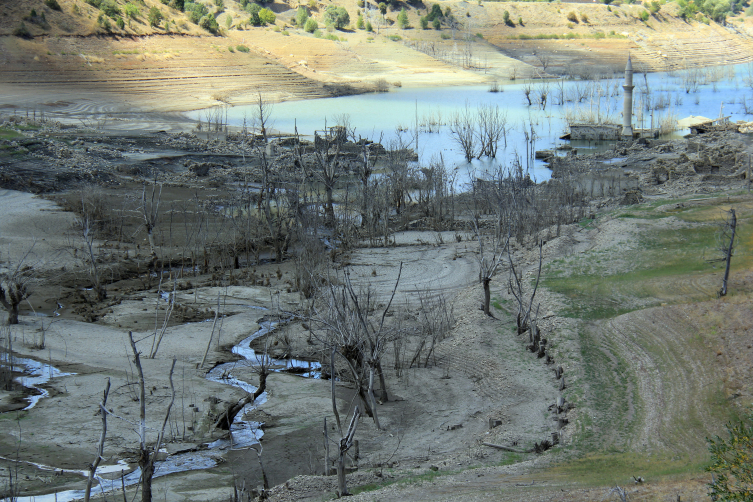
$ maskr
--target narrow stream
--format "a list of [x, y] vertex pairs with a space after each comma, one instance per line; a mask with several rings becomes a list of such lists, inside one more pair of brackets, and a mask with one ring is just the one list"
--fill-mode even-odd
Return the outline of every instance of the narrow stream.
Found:
[[[266, 391], [253, 403], [247, 405], [235, 418], [229, 436], [205, 444], [206, 449], [179, 453], [170, 456], [164, 460], [156, 462], [154, 478], [175, 473], [212, 468], [220, 462], [221, 451], [246, 448], [257, 443], [263, 435], [262, 423], [258, 422], [243, 421], [242, 417], [256, 406], [266, 402], [267, 396]], [[281, 323], [263, 320], [259, 320], [260, 329], [233, 347], [232, 352], [241, 356], [242, 360], [220, 364], [210, 370], [205, 377], [209, 380], [236, 387], [250, 393], [256, 392], [257, 387], [233, 376], [233, 371], [258, 365], [257, 353], [250, 346], [254, 340], [270, 333]], [[28, 388], [35, 389], [38, 394], [26, 398], [30, 403], [24, 410], [31, 409], [40, 399], [50, 396], [46, 390], [38, 387], [48, 382], [52, 378], [68, 376], [73, 374], [62, 372], [53, 366], [30, 359], [14, 358], [13, 367], [24, 366], [24, 375], [15, 380]], [[280, 372], [290, 372], [303, 377], [312, 378], [321, 378], [321, 363], [291, 359], [271, 359], [271, 371]], [[121, 479], [104, 479], [102, 475], [128, 471], [129, 464], [121, 460], [115, 465], [102, 465], [98, 467], [95, 478], [98, 483], [91, 489], [93, 494], [121, 489]], [[15, 498], [19, 502], [70, 502], [84, 498], [84, 490], [69, 490], [52, 494]], [[141, 475], [141, 469], [137, 468], [123, 477], [123, 481], [127, 487], [137, 484]], [[16, 460], [34, 466], [45, 471], [60, 471], [60, 469], [46, 465]], [[67, 471], [87, 477], [89, 471]], [[13, 461], [13, 459], [0, 457], [0, 459]]]

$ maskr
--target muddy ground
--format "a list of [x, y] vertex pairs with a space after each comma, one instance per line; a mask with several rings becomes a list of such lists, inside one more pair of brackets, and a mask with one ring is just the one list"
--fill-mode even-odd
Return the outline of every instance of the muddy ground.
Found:
[[[102, 419], [96, 413], [106, 377], [112, 381], [105, 465], [127, 462], [126, 472], [133, 469], [137, 454], [135, 372], [127, 338], [130, 331], [138, 342], [144, 366], [150, 434], [155, 436], [170, 398], [168, 371], [172, 358], [178, 359], [173, 379], [177, 399], [166, 431], [166, 449], [185, 466], [207, 461], [217, 466], [157, 478], [154, 489], [167, 500], [226, 500], [234, 484], [254, 488], [262, 483], [255, 452], [205, 445], [227, 434], [213, 428], [213, 417], [244, 394], [239, 389], [204, 378], [215, 365], [239, 359], [229, 349], [259, 329], [261, 322], [302, 312], [309, 302], [295, 287], [295, 259], [273, 264], [267, 252], [261, 262], [242, 263], [241, 268], [203, 273], [185, 267], [186, 250], [176, 244], [192, 220], [176, 209], [175, 224], [159, 235], [161, 261], [172, 265], [163, 282], [175, 277], [175, 306], [154, 359], [146, 358], [163, 323], [167, 306], [162, 294], [171, 292], [150, 267], [147, 238], [138, 221], [143, 182], [158, 173], [164, 181], [162, 211], [199, 199], [205, 208], [215, 208], [238, 181], [259, 175], [252, 161], [244, 162], [237, 143], [170, 133], [112, 134], [51, 124], [23, 127], [22, 121], [4, 126], [20, 135], [3, 141], [0, 160], [2, 220], [0, 231], [3, 258], [7, 265], [24, 257], [35, 270], [32, 296], [21, 307], [20, 323], [2, 334], [16, 354], [46, 362], [71, 375], [53, 379], [45, 387], [51, 395], [26, 412], [21, 388], [0, 394], [2, 477], [13, 475], [21, 496], [83, 488], [82, 470], [92, 461]], [[449, 476], [439, 491], [421, 494], [428, 499], [448, 499], [464, 484], [470, 492], [497, 496], [516, 497], [538, 467], [565, 454], [592, 421], [584, 419], [592, 403], [571, 411], [570, 423], [560, 430], [561, 446], [543, 455], [510, 453], [481, 446], [483, 441], [526, 450], [558, 430], [551, 408], [560, 392], [552, 367], [562, 365], [572, 387], [586, 388], [593, 383], [581, 368], [579, 341], [552, 333], [578, 330], [572, 318], [561, 314], [568, 300], [542, 288], [541, 328], [552, 335], [553, 366], [525, 350], [526, 338], [514, 336], [514, 319], [508, 315], [512, 299], [501, 276], [492, 283], [496, 318], [488, 318], [479, 309], [483, 291], [478, 283], [477, 247], [464, 225], [448, 231], [396, 228], [390, 247], [359, 247], [335, 258], [333, 274], [347, 264], [356, 285], [373, 285], [383, 302], [392, 289], [400, 262], [404, 267], [389, 322], [415, 330], [419, 312], [418, 293], [441, 290], [453, 315], [452, 329], [438, 345], [428, 367], [396, 368], [391, 349], [383, 357], [389, 400], [378, 406], [381, 431], [365, 416], [358, 429], [359, 453], [351, 486], [462, 470], [459, 478]], [[729, 132], [708, 134], [701, 140], [618, 144], [613, 151], [585, 157], [571, 154], [552, 163], [554, 177], [581, 175], [582, 190], [590, 194], [593, 215], [638, 202], [747, 188], [748, 136]], [[333, 426], [329, 381], [281, 373], [268, 376], [266, 399], [243, 419], [262, 422], [261, 456], [268, 477], [276, 500], [312, 500], [330, 496], [336, 490], [335, 479], [318, 476], [324, 469], [323, 419]], [[75, 212], [83, 192], [94, 192], [114, 211], [126, 215], [103, 247], [102, 264], [107, 269], [108, 299], [97, 302], [81, 263]], [[618, 244], [640, 228], [626, 219], [594, 228], [575, 223], [550, 233], [543, 250], [545, 263]], [[326, 360], [302, 320], [292, 320], [268, 336], [273, 352], [311, 361]], [[353, 409], [353, 389], [344, 379], [336, 385], [342, 415]], [[419, 499], [411, 483], [405, 488], [383, 489], [381, 500]], [[515, 248], [529, 280], [539, 257], [533, 249]], [[256, 384], [257, 374], [239, 364], [232, 376]], [[644, 444], [662, 427], [656, 418], [644, 422]], [[598, 325], [593, 336], [607, 339], [616, 326]], [[61, 474], [10, 461], [16, 459], [70, 472]], [[608, 414], [600, 416], [602, 429], [615, 416]], [[743, 382], [746, 369], [737, 370], [734, 382]], [[617, 166], [602, 161], [617, 157], [626, 159]], [[563, 487], [550, 478], [547, 485], [558, 492]], [[211, 335], [207, 362], [200, 364]], [[611, 272], [625, 264], [614, 259]], [[659, 379], [647, 379], [643, 386], [655, 385]], [[541, 500], [555, 496], [545, 488]], [[501, 421], [490, 430], [489, 419]]]

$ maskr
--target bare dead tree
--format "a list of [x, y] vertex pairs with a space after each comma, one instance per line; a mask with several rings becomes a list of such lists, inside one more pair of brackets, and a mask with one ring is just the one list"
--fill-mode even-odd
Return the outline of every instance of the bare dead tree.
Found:
[[551, 59], [549, 55], [549, 54], [541, 52], [537, 53], [535, 56], [541, 66], [543, 72], [546, 73], [546, 72], [548, 68], [551, 64]]
[[98, 226], [95, 217], [95, 211], [82, 196], [82, 216], [77, 222], [80, 228], [81, 243], [83, 247], [82, 252], [79, 258], [84, 266], [90, 278], [97, 301], [101, 301], [107, 298], [106, 286], [102, 279], [102, 272], [99, 266], [100, 257], [99, 248], [97, 241], [97, 230]]
[[160, 276], [160, 285], [158, 288], [158, 296], [156, 300], [155, 311], [155, 326], [153, 342], [151, 350], [150, 349], [149, 359], [154, 359], [158, 351], [161, 342], [168, 327], [170, 318], [174, 308], [177, 289], [177, 279], [173, 279], [173, 287], [172, 292], [167, 292], [166, 306], [164, 316], [160, 327], [159, 324], [159, 308], [162, 298], [162, 293], [161, 289], [162, 279]]
[[353, 445], [355, 433], [357, 428], [360, 416], [360, 409], [356, 406], [348, 428], [346, 433], [339, 441], [337, 469], [339, 496], [344, 496], [349, 495], [346, 484], [345, 467], [344, 459], [348, 451]]
[[501, 140], [505, 137], [505, 147], [506, 145], [507, 121], [507, 116], [506, 112], [500, 110], [498, 106], [486, 105], [480, 105], [477, 111], [478, 121], [477, 119], [478, 130], [477, 134], [479, 147], [477, 158], [484, 156], [492, 158], [496, 158], [498, 147]]
[[[420, 326], [419, 337], [409, 367], [415, 364], [420, 368], [422, 358], [424, 367], [428, 367], [430, 361], [434, 355], [435, 345], [444, 339], [451, 329], [455, 321], [452, 305], [449, 305], [443, 293], [433, 294], [428, 290], [418, 292], [420, 305], [419, 320]], [[396, 342], [400, 342], [402, 338], [396, 338], [393, 342], [396, 346], [396, 354], [395, 361], [396, 365], [400, 363], [399, 349]]]
[[527, 106], [532, 106], [533, 103], [532, 96], [534, 89], [533, 83], [529, 78], [524, 84], [522, 89], [527, 102]]
[[271, 103], [262, 97], [261, 93], [257, 93], [257, 99], [254, 106], [254, 115], [253, 119], [261, 134], [265, 143], [268, 143], [268, 128], [272, 113], [273, 107]]
[[476, 143], [477, 138], [476, 131], [476, 120], [471, 111], [467, 101], [465, 107], [453, 115], [450, 125], [450, 131], [453, 139], [460, 147], [463, 153], [465, 160], [469, 163], [476, 155], [477, 146]]
[[33, 244], [16, 263], [9, 262], [6, 269], [0, 273], [0, 304], [8, 313], [8, 325], [18, 324], [19, 305], [32, 295], [32, 291], [30, 286], [34, 276], [34, 268], [29, 262], [34, 245]]
[[517, 330], [518, 334], [524, 333], [528, 328], [535, 297], [540, 280], [540, 276], [542, 264], [542, 250], [543, 242], [539, 240], [539, 260], [536, 278], [533, 289], [529, 299], [525, 293], [522, 279], [516, 270], [514, 261], [509, 246], [507, 247], [510, 273], [509, 286], [511, 292], [515, 298], [518, 306], [518, 311], [516, 316]]
[[727, 293], [728, 279], [730, 270], [731, 260], [734, 249], [734, 242], [736, 230], [736, 214], [734, 209], [730, 209], [727, 214], [727, 218], [725, 222], [722, 226], [720, 238], [722, 245], [720, 249], [724, 254], [724, 259], [726, 263], [722, 286], [719, 292], [719, 296], [725, 296]]
[[159, 209], [163, 185], [159, 182], [159, 190], [157, 191], [158, 184], [156, 178], [151, 187], [151, 196], [147, 198], [147, 181], [144, 182], [142, 191], [141, 206], [144, 223], [144, 227], [147, 234], [150, 250], [150, 254], [153, 268], [156, 268], [157, 259], [156, 248], [154, 237], [154, 232], [158, 222], [159, 214]]
[[132, 333], [129, 331], [129, 338], [134, 357], [134, 363], [137, 369], [139, 377], [139, 400], [140, 412], [139, 427], [140, 449], [138, 463], [141, 470], [141, 477], [140, 479], [142, 488], [141, 499], [142, 502], [151, 502], [152, 498], [152, 480], [154, 473], [156, 459], [162, 444], [165, 430], [175, 398], [175, 390], [173, 382], [173, 375], [176, 359], [173, 358], [169, 375], [169, 379], [171, 391], [171, 399], [167, 409], [157, 441], [151, 449], [147, 444], [146, 431], [146, 397], [145, 382], [139, 352], [133, 339]]
[[[509, 254], [509, 243], [510, 237], [509, 232], [506, 238], [502, 236], [502, 228], [499, 221], [496, 223], [492, 236], [487, 236], [483, 235], [479, 227], [478, 215], [474, 215], [473, 224], [474, 234], [479, 244], [478, 260], [479, 262], [479, 279], [483, 286], [484, 293], [483, 310], [487, 316], [493, 317], [490, 311], [490, 284], [493, 277], [502, 260], [502, 257], [506, 250]], [[491, 249], [487, 248], [488, 244], [491, 244]]]
[[383, 137], [383, 133], [376, 144], [360, 136], [356, 141], [355, 135], [352, 140], [361, 146], [358, 165], [357, 166], [357, 174], [361, 183], [361, 227], [364, 228], [369, 226], [370, 213], [368, 207], [370, 192], [370, 179], [380, 155]]
[[315, 169], [312, 170], [313, 175], [323, 184], [325, 192], [325, 223], [331, 228], [335, 228], [334, 199], [334, 192], [336, 185], [341, 173], [340, 162], [341, 149], [346, 139], [343, 126], [335, 126], [328, 129], [325, 121], [325, 129], [320, 133], [315, 131]]
[[379, 377], [380, 391], [379, 402], [387, 402], [388, 396], [381, 359], [389, 343], [394, 337], [400, 335], [386, 326], [385, 321], [395, 296], [402, 271], [402, 262], [389, 300], [380, 317], [376, 318], [376, 293], [370, 288], [356, 292], [349, 276], [346, 272], [342, 287], [336, 288], [331, 282], [324, 295], [323, 302], [326, 306], [326, 310], [322, 312], [315, 309], [314, 315], [309, 318], [309, 322], [316, 324], [325, 335], [319, 339], [328, 347], [337, 349], [335, 353], [341, 356], [349, 370], [367, 414], [372, 417], [377, 428], [381, 429], [378, 418], [374, 388], [375, 378]]
[[106, 403], [108, 398], [110, 387], [110, 380], [108, 377], [103, 395], [103, 397], [99, 405], [99, 409], [98, 413], [101, 414], [102, 420], [102, 429], [94, 461], [89, 466], [89, 470], [85, 492], [85, 502], [89, 502], [92, 485], [96, 474], [96, 470], [100, 463], [103, 457], [103, 451], [107, 430], [107, 418], [108, 412], [106, 408]]

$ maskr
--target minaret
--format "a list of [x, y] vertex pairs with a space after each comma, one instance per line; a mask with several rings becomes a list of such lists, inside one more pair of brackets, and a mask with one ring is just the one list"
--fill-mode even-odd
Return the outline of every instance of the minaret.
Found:
[[633, 82], [633, 70], [630, 56], [629, 54], [625, 70], [625, 84], [622, 86], [625, 92], [624, 95], [623, 123], [622, 136], [633, 138], [632, 119], [632, 96], [634, 87]]

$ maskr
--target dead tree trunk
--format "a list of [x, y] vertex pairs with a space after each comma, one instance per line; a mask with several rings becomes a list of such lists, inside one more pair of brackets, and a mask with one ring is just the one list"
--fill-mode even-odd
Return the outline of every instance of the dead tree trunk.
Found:
[[230, 430], [232, 424], [236, 416], [246, 405], [254, 402], [266, 389], [266, 380], [268, 373], [266, 369], [265, 369], [260, 372], [259, 379], [259, 386], [253, 395], [249, 394], [236, 403], [229, 406], [226, 411], [222, 413], [215, 423], [215, 427], [224, 430]]
[[164, 421], [156, 443], [152, 449], [148, 448], [146, 440], [146, 409], [145, 404], [146, 398], [144, 377], [142, 367], [140, 360], [140, 354], [137, 349], [131, 333], [129, 331], [129, 337], [134, 357], [134, 364], [136, 365], [139, 377], [139, 386], [140, 416], [139, 426], [140, 448], [138, 463], [141, 470], [142, 502], [151, 502], [152, 498], [152, 492], [151, 487], [155, 466], [156, 458], [163, 440], [165, 428], [168, 422], [170, 414], [175, 398], [175, 390], [173, 382], [173, 375], [176, 359], [173, 359], [169, 377], [171, 392], [171, 400], [168, 406]]
[[725, 296], [727, 293], [728, 279], [733, 251], [736, 228], [736, 216], [734, 208], [729, 210], [729, 218], [725, 226], [725, 233], [729, 231], [730, 237], [729, 244], [725, 252], [726, 258], [726, 264], [722, 287], [719, 293], [719, 296]]
[[360, 409], [356, 406], [354, 413], [347, 431], [346, 436], [341, 438], [339, 444], [339, 452], [337, 465], [338, 487], [340, 497], [349, 495], [346, 484], [345, 469], [345, 456], [353, 444], [353, 440], [360, 416]]
[[102, 430], [94, 462], [89, 467], [89, 471], [85, 493], [85, 502], [89, 502], [91, 490], [96, 471], [96, 470], [102, 459], [104, 442], [106, 437], [107, 427], [107, 413], [106, 404], [110, 388], [110, 380], [108, 377], [105, 389], [103, 394], [103, 398], [99, 405], [99, 412], [102, 418]]

